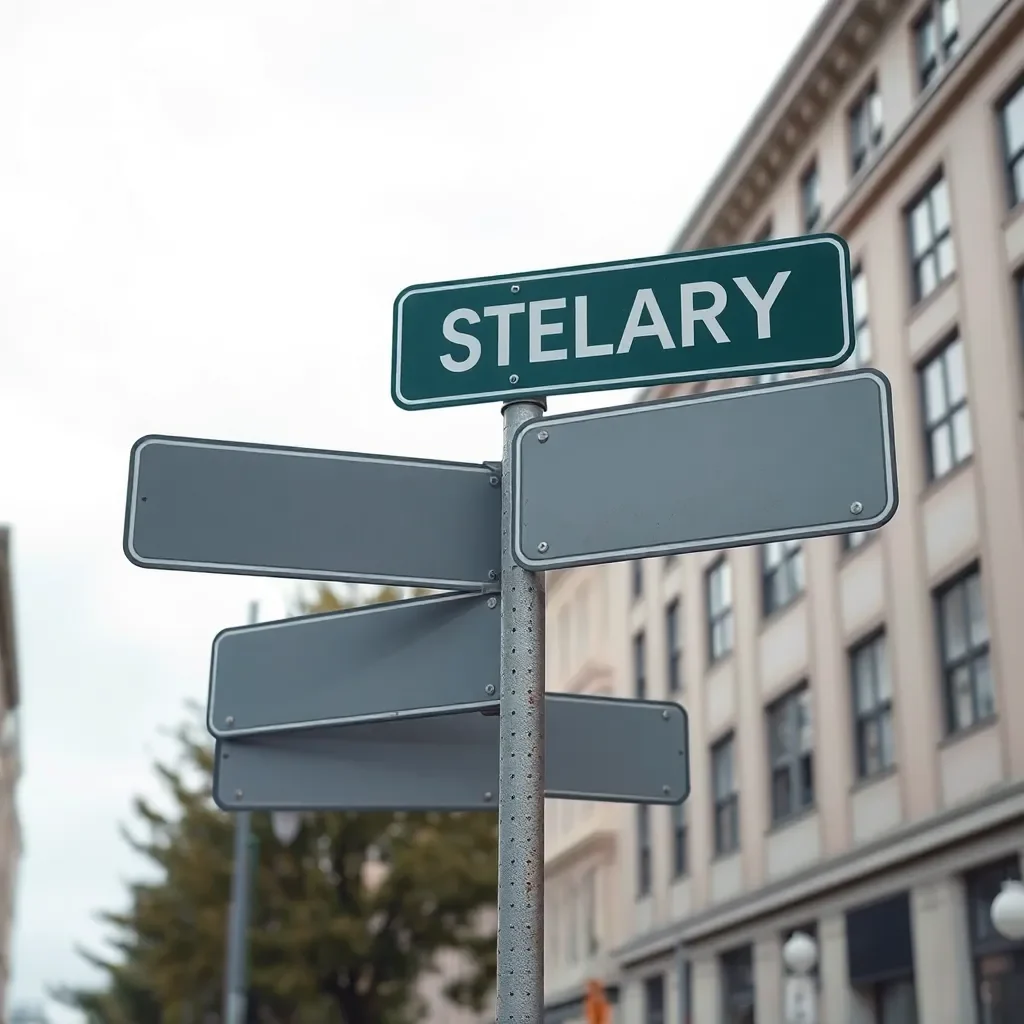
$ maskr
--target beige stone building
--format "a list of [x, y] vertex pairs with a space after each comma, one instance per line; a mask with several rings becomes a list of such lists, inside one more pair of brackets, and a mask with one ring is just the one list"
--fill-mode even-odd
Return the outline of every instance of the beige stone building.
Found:
[[[583, 1020], [580, 1000], [587, 977], [603, 980], [614, 1002], [616, 1024], [777, 1024], [784, 1019], [782, 943], [797, 928], [816, 938], [819, 1021], [829, 1024], [1007, 1024], [1024, 1020], [1024, 949], [998, 937], [987, 913], [1003, 879], [1020, 876], [1024, 842], [1024, 0], [830, 0], [676, 240], [680, 250], [824, 230], [844, 235], [854, 256], [858, 359], [880, 368], [892, 383], [901, 496], [897, 517], [876, 534], [565, 571], [548, 577], [548, 688], [678, 698], [689, 710], [693, 793], [682, 809], [549, 804], [547, 830], [547, 1000], [549, 1021]], [[683, 393], [666, 387], [641, 398]]]
[[0, 527], [0, 1020], [7, 1020], [7, 990], [11, 968], [11, 939], [17, 871], [21, 853], [21, 834], [15, 799], [16, 789], [21, 770], [17, 717], [20, 700], [11, 572], [10, 533], [6, 527]]

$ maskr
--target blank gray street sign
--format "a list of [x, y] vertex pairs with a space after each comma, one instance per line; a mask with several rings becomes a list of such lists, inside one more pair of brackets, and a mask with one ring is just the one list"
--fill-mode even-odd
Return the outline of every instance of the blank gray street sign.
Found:
[[500, 613], [496, 598], [478, 594], [448, 595], [370, 605], [339, 612], [306, 616], [224, 630], [213, 640], [208, 725], [214, 737], [224, 738], [270, 731], [427, 715], [499, 706]]
[[[497, 810], [498, 797], [498, 716], [474, 712], [262, 735], [217, 742], [214, 799], [225, 810], [321, 809], [326, 810]], [[689, 793], [687, 721], [684, 709], [675, 703], [613, 699], [583, 695], [549, 694], [546, 698], [546, 796], [558, 798], [665, 804], [682, 802]]]
[[500, 480], [494, 470], [484, 466], [152, 435], [138, 440], [132, 448], [123, 549], [130, 561], [142, 567], [471, 590], [489, 583], [500, 566]]
[[520, 429], [513, 442], [513, 555], [519, 566], [532, 571], [875, 529], [887, 522], [897, 510], [898, 497], [889, 382], [878, 370], [863, 370], [718, 392], [685, 398], [539, 419]]

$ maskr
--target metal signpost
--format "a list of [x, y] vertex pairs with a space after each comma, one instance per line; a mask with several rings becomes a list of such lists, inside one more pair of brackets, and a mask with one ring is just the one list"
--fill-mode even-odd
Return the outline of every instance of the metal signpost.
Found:
[[143, 437], [132, 449], [124, 537], [126, 557], [143, 567], [428, 587], [455, 593], [226, 630], [213, 642], [208, 725], [216, 741], [215, 797], [222, 807], [236, 811], [342, 809], [496, 809], [499, 823], [496, 1019], [501, 1024], [540, 1024], [543, 1016], [544, 797], [677, 804], [689, 794], [686, 713], [678, 704], [544, 692], [544, 570], [569, 566], [878, 528], [894, 514], [898, 501], [890, 390], [882, 373], [866, 370], [544, 419], [548, 394], [839, 366], [854, 350], [849, 250], [838, 236], [819, 235], [639, 260], [414, 287], [400, 294], [394, 308], [392, 396], [407, 410], [503, 400], [502, 463], [474, 465], [159, 436]]
[[851, 355], [854, 347], [849, 250], [843, 238], [821, 234], [711, 250], [522, 274], [413, 286], [400, 293], [394, 308], [392, 396], [399, 407], [417, 409], [703, 379], [742, 376], [771, 371], [835, 367]]

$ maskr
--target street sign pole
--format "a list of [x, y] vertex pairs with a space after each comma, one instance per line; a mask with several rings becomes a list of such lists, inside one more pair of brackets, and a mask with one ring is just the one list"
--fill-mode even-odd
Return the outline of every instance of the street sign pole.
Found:
[[[234, 857], [228, 918], [226, 971], [222, 1020], [227, 1024], [244, 1024], [247, 995], [247, 939], [253, 870], [251, 812], [243, 811], [235, 814]], [[252, 601], [249, 610], [249, 621], [252, 625], [258, 621], [258, 604]]]
[[502, 548], [501, 552], [500, 663], [498, 911], [497, 952], [496, 1021], [520, 1024], [542, 1024], [544, 999], [544, 864], [545, 596], [543, 575], [522, 569], [513, 559], [512, 492], [513, 438], [520, 427], [542, 416], [547, 402], [542, 398], [504, 405], [501, 498]]

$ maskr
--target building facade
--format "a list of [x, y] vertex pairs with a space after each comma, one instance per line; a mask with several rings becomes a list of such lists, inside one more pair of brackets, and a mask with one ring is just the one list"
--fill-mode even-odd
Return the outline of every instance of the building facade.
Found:
[[21, 773], [20, 747], [18, 729], [18, 712], [20, 698], [11, 570], [10, 533], [6, 527], [0, 527], [0, 1020], [6, 1020], [7, 990], [11, 968], [11, 942], [17, 874], [22, 848], [20, 824], [15, 800], [17, 784]]
[[[689, 713], [692, 793], [681, 809], [547, 805], [547, 1015], [553, 1021], [581, 1021], [585, 979], [601, 979], [612, 997], [616, 1024], [778, 1024], [784, 1020], [782, 946], [795, 929], [816, 939], [819, 1018], [825, 1024], [1004, 1024], [1024, 1020], [1024, 949], [998, 937], [988, 910], [1004, 879], [1021, 877], [1024, 847], [1024, 0], [830, 0], [676, 240], [681, 250], [828, 230], [845, 236], [853, 254], [858, 363], [879, 367], [892, 383], [901, 503], [895, 518], [878, 533], [571, 570], [549, 576], [548, 688], [679, 699]], [[648, 390], [641, 401], [750, 382], [734, 381]]]

